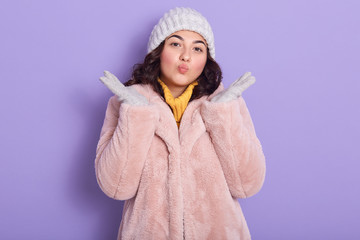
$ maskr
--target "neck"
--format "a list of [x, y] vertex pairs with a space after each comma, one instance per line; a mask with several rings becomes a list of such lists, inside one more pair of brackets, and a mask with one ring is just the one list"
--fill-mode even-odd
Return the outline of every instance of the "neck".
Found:
[[185, 86], [176, 84], [176, 83], [169, 81], [165, 81], [165, 82], [161, 79], [166, 79], [161, 73], [159, 77], [161, 81], [166, 84], [167, 87], [170, 91], [173, 97], [176, 98], [182, 95], [182, 94], [191, 83], [190, 84]]
[[190, 85], [186, 87], [186, 90], [183, 90], [180, 96], [174, 97], [172, 92], [170, 91], [169, 87], [158, 78], [159, 79], [157, 79], [164, 91], [164, 97], [165, 101], [171, 108], [173, 112], [178, 128], [180, 125], [180, 121], [192, 95], [194, 87], [199, 84], [197, 83], [199, 82], [194, 82], [190, 84]]
[[175, 86], [168, 86], [169, 89], [173, 97], [176, 98], [180, 96], [185, 90], [187, 87], [188, 86], [183, 87]]

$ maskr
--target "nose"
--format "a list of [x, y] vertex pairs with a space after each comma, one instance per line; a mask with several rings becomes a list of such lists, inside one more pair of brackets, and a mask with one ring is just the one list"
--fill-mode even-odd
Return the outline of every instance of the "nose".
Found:
[[187, 62], [188, 62], [192, 59], [191, 58], [190, 50], [186, 48], [184, 48], [180, 56], [180, 60]]

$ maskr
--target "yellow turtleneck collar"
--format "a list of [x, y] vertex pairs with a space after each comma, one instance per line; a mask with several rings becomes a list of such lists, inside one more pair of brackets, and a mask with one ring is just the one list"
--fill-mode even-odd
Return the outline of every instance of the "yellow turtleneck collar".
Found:
[[183, 114], [188, 104], [193, 92], [194, 87], [199, 83], [196, 81], [188, 85], [186, 89], [179, 97], [175, 98], [174, 98], [169, 89], [164, 82], [162, 82], [159, 77], [158, 79], [157, 79], [161, 86], [164, 92], [164, 95], [166, 103], [170, 106], [172, 110], [178, 127], [180, 126], [180, 122]]

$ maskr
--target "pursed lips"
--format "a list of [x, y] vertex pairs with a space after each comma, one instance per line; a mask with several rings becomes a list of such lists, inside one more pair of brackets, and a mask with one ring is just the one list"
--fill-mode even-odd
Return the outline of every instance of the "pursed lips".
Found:
[[183, 74], [187, 72], [189, 69], [189, 68], [186, 64], [182, 64], [178, 66], [178, 71]]

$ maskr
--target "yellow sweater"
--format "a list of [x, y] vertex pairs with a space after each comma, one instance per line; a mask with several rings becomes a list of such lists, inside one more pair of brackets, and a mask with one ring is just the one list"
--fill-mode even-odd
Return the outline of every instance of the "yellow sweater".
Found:
[[188, 104], [193, 92], [194, 87], [199, 84], [197, 83], [199, 82], [194, 82], [190, 84], [189, 85], [186, 89], [179, 97], [175, 98], [174, 98], [169, 89], [158, 77], [158, 81], [162, 87], [163, 90], [166, 103], [170, 106], [172, 110], [178, 127], [180, 126], [180, 122], [183, 114]]

